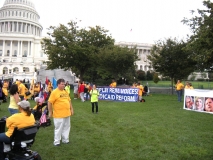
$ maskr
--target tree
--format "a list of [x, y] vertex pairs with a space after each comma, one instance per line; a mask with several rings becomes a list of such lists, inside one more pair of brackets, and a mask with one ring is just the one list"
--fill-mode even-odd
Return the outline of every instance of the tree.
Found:
[[126, 80], [128, 76], [133, 78], [135, 75], [135, 62], [138, 58], [137, 56], [136, 49], [135, 48], [131, 48], [116, 46], [110, 46], [100, 50], [100, 52], [96, 58], [97, 58], [98, 63], [97, 67], [98, 73], [103, 79], [108, 78], [113, 78], [117, 80], [118, 79], [123, 76]]
[[147, 71], [146, 74], [146, 80], [153, 80], [153, 73], [149, 71]]
[[[171, 85], [173, 86], [173, 83], [174, 79], [182, 79], [187, 77], [190, 73], [194, 71], [194, 68], [196, 64], [194, 60], [190, 57], [192, 53], [183, 49], [186, 45], [187, 44], [182, 41], [178, 42], [175, 38], [174, 40], [169, 38], [164, 41], [159, 40], [156, 43], [151, 49], [151, 52], [148, 58], [150, 60], [151, 64], [155, 71], [163, 75], [164, 76], [169, 76], [171, 79]], [[172, 95], [173, 93], [173, 88], [172, 89]]]
[[[191, 18], [192, 19], [183, 18], [182, 22], [187, 25], [191, 27], [192, 34], [189, 38], [188, 43], [186, 49], [192, 52], [193, 53], [192, 58], [197, 61], [198, 65], [197, 64], [197, 69], [201, 71], [206, 70], [212, 70], [213, 68], [213, 3], [208, 0], [207, 1], [203, 1], [203, 5], [207, 8], [203, 10], [197, 9], [198, 15]], [[192, 15], [193, 14], [197, 13], [194, 11], [192, 11]]]
[[154, 73], [153, 78], [154, 83], [158, 83], [160, 79], [159, 80], [158, 73]]
[[146, 80], [146, 75], [145, 71], [141, 70], [137, 70], [139, 71], [136, 71], [137, 75], [137, 79], [140, 80]]
[[80, 79], [83, 79], [86, 72], [90, 69], [97, 66], [96, 58], [98, 54], [101, 49], [107, 46], [114, 45], [114, 39], [108, 35], [108, 31], [103, 28], [99, 26], [80, 29], [77, 25], [77, 22], [71, 21], [67, 26], [60, 24], [58, 27], [50, 26], [48, 33], [49, 37], [43, 39], [42, 44], [42, 48], [47, 55], [50, 60], [46, 62], [47, 64], [47, 69], [61, 68], [65, 70], [72, 69], [72, 71], [80, 75]]

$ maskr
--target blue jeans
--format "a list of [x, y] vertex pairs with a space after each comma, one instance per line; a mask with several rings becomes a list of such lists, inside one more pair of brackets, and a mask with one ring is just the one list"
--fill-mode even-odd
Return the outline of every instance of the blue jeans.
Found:
[[181, 102], [182, 92], [182, 90], [177, 90], [178, 101]]
[[10, 141], [10, 138], [5, 135], [7, 134], [3, 133], [0, 133], [0, 159], [4, 159], [4, 147], [3, 142], [8, 143], [9, 145]]
[[16, 114], [14, 113], [18, 113], [18, 109], [16, 109], [8, 108], [9, 111], [11, 115]]
[[89, 92], [85, 93], [86, 95], [86, 100], [88, 100], [89, 94]]

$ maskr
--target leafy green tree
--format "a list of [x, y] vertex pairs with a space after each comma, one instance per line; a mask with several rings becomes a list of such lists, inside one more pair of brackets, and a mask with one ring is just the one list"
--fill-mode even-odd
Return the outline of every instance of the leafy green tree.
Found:
[[[159, 40], [156, 44], [152, 47], [151, 52], [148, 58], [150, 60], [151, 64], [155, 71], [163, 75], [164, 76], [169, 76], [171, 79], [171, 85], [173, 86], [173, 83], [174, 79], [181, 79], [186, 78], [192, 71], [193, 73], [196, 64], [194, 60], [190, 57], [192, 53], [183, 49], [186, 45], [187, 44], [182, 41], [178, 42], [175, 38], [174, 40], [169, 38], [164, 41]], [[173, 93], [173, 88], [172, 89], [172, 95]]]
[[[193, 54], [191, 58], [195, 59], [198, 62], [197, 69], [201, 71], [206, 70], [212, 70], [213, 68], [213, 3], [208, 0], [207, 1], [203, 1], [203, 5], [207, 8], [202, 10], [198, 9], [196, 15], [190, 19], [186, 18], [183, 19], [182, 22], [187, 25], [191, 28], [193, 34], [189, 37], [188, 44], [186, 48], [188, 50], [192, 52]], [[193, 9], [192, 14], [196, 13]]]
[[146, 80], [153, 80], [153, 73], [149, 71], [147, 71], [146, 74]]
[[153, 78], [154, 83], [158, 83], [160, 79], [159, 80], [158, 73], [154, 73]]
[[117, 80], [121, 77], [125, 77], [126, 80], [128, 76], [133, 78], [135, 75], [135, 64], [134, 64], [138, 57], [137, 58], [137, 54], [135, 48], [131, 48], [116, 46], [111, 46], [100, 50], [100, 52], [97, 56], [96, 59], [98, 62], [98, 68], [97, 66], [98, 73], [103, 79], [106, 78], [111, 77]]
[[145, 71], [141, 70], [137, 70], [139, 71], [136, 71], [138, 81], [139, 80], [146, 80], [146, 75]]
[[77, 22], [72, 21], [66, 26], [61, 24], [57, 27], [51, 25], [48, 33], [49, 37], [44, 38], [42, 42], [42, 48], [45, 54], [47, 54], [49, 61], [47, 61], [47, 69], [63, 68], [64, 70], [73, 69], [71, 70], [79, 75], [81, 80], [84, 78], [85, 73], [95, 66], [97, 67], [97, 63], [96, 58], [98, 54], [101, 49], [114, 44], [114, 39], [108, 35], [108, 31], [103, 28], [99, 26], [79, 29], [79, 26], [77, 26]]

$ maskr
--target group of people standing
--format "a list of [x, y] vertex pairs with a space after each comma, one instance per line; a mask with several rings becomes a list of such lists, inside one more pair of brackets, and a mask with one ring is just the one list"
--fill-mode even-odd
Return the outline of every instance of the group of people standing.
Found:
[[181, 102], [183, 91], [185, 89], [194, 89], [191, 83], [190, 82], [186, 82], [186, 83], [185, 87], [182, 82], [180, 81], [182, 80], [177, 80], [177, 82], [175, 86], [177, 94], [178, 100], [178, 102]]

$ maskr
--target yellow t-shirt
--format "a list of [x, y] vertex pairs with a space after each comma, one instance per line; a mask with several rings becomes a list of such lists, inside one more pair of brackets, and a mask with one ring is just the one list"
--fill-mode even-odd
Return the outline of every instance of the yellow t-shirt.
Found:
[[71, 116], [71, 111], [70, 106], [71, 100], [69, 95], [67, 91], [63, 90], [60, 90], [57, 88], [51, 92], [50, 96], [48, 101], [51, 103], [52, 103], [53, 111], [53, 118], [62, 118], [66, 117]]
[[179, 84], [176, 84], [176, 90], [181, 90], [185, 87], [184, 86], [182, 83], [177, 83]]
[[186, 84], [185, 89], [190, 89], [190, 86], [187, 86]]
[[35, 124], [35, 120], [33, 114], [29, 115], [31, 116], [26, 116], [28, 115], [24, 112], [20, 113], [17, 113], [11, 116], [6, 119], [6, 126], [8, 129], [8, 131], [4, 134], [7, 134], [5, 135], [9, 137], [11, 136], [13, 132], [15, 127], [18, 127], [18, 129], [23, 128], [29, 126], [31, 126]]
[[118, 85], [116, 84], [118, 83], [114, 82], [110, 84], [110, 87], [116, 87]]
[[138, 94], [140, 96], [142, 96], [143, 90], [143, 86], [139, 85], [141, 86], [137, 86], [138, 89], [139, 87]]
[[35, 85], [34, 88], [34, 92], [40, 92], [40, 86], [39, 85]]
[[10, 103], [8, 108], [14, 109], [18, 109], [18, 106], [15, 100], [14, 96], [10, 95]]
[[24, 96], [26, 91], [26, 88], [24, 84], [22, 83], [21, 83], [18, 88], [19, 90], [19, 95], [20, 95]]

